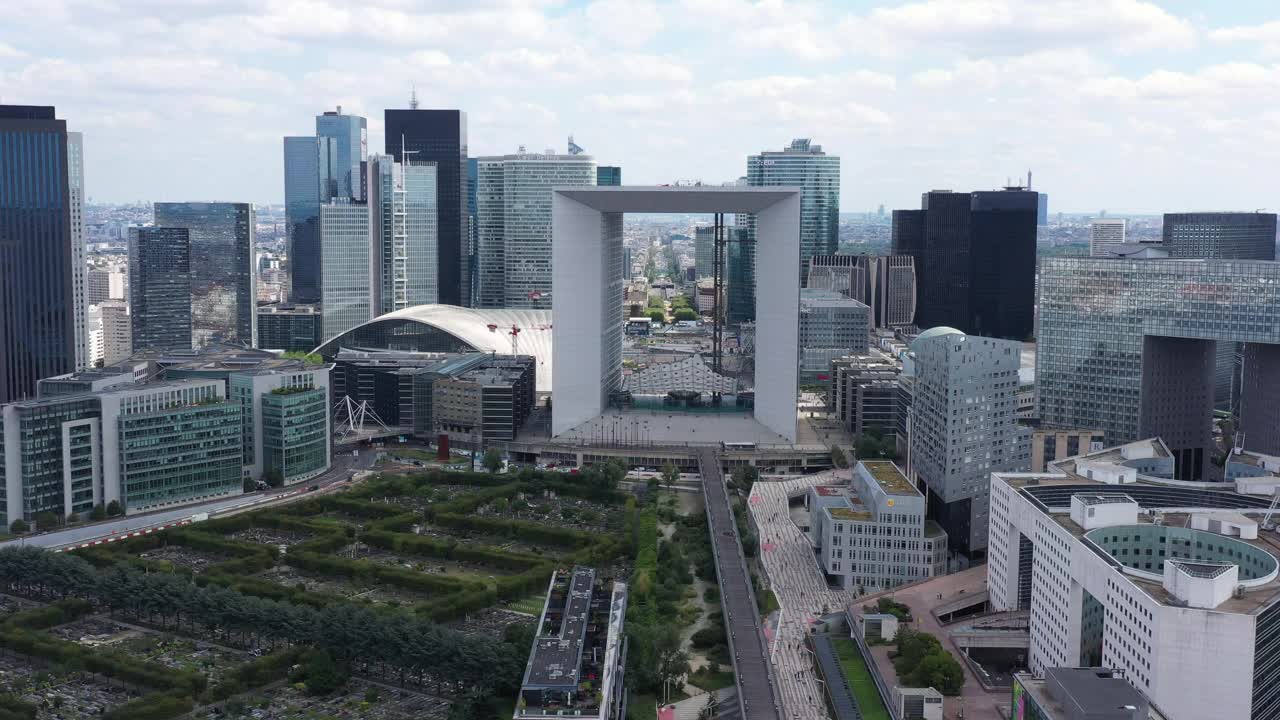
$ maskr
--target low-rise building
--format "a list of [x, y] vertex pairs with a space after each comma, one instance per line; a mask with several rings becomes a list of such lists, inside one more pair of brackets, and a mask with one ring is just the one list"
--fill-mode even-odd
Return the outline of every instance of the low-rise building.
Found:
[[517, 356], [509, 358], [490, 358], [481, 366], [435, 380], [433, 384], [432, 412], [436, 431], [460, 442], [483, 442], [491, 440], [513, 440], [535, 405], [534, 360], [528, 356]]
[[828, 392], [828, 405], [842, 424], [857, 439], [866, 431], [886, 437], [895, 435], [898, 428], [899, 398], [898, 380], [900, 369], [897, 364], [882, 356], [869, 355], [838, 358], [832, 361], [830, 386]]
[[327, 339], [322, 336], [323, 328], [321, 308], [317, 305], [280, 303], [258, 306], [257, 347], [272, 350], [283, 350], [289, 352], [310, 352], [320, 346]]
[[568, 717], [596, 720], [623, 720], [626, 716], [627, 693], [624, 686], [627, 646], [624, 629], [628, 587], [619, 581], [608, 581], [592, 568], [576, 566], [570, 571], [556, 571], [552, 577], [527, 663], [514, 715], [514, 720], [557, 720]]
[[329, 382], [331, 366], [325, 365], [290, 369], [260, 368], [231, 373], [227, 381], [231, 397], [242, 405], [244, 421], [243, 462], [246, 477], [256, 480], [262, 479], [276, 485], [297, 483], [324, 472], [330, 465], [330, 401]]
[[835, 290], [801, 289], [800, 304], [800, 324], [798, 337], [800, 352], [800, 382], [805, 383], [824, 382], [828, 379], [832, 360], [843, 356], [867, 354], [870, 344], [870, 309], [867, 305], [847, 297]]
[[891, 461], [861, 461], [855, 467], [851, 484], [814, 486], [810, 491], [807, 502], [810, 515], [809, 532], [811, 541], [817, 549], [820, 564], [829, 580], [846, 590], [877, 591], [946, 573], [947, 537], [941, 527], [926, 518], [925, 499]]
[[1059, 667], [1049, 669], [1042, 675], [1023, 673], [1013, 675], [1011, 713], [1013, 720], [1162, 720], [1164, 716], [1154, 709], [1143, 695], [1120, 673], [1114, 670], [1094, 667], [1086, 668]]

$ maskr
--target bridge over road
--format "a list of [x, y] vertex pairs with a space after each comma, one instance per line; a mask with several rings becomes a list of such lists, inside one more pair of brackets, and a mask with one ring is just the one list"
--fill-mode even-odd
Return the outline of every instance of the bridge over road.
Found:
[[710, 447], [697, 449], [697, 454], [722, 604], [743, 720], [781, 720], [782, 715], [757, 605], [725, 483], [717, 451]]

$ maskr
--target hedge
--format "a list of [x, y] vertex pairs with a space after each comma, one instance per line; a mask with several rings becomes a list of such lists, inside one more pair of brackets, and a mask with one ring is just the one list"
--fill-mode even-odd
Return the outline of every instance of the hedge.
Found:
[[190, 696], [180, 693], [153, 693], [114, 708], [103, 715], [104, 720], [168, 720], [190, 712], [194, 707], [194, 701]]
[[203, 689], [207, 680], [203, 675], [178, 671], [156, 664], [139, 660], [114, 652], [88, 648], [79, 644], [12, 628], [0, 631], [0, 645], [16, 652], [61, 663], [78, 663], [87, 670], [131, 684], [166, 691], [181, 691], [196, 695]]
[[70, 622], [91, 613], [93, 609], [89, 601], [78, 598], [68, 598], [48, 605], [16, 613], [7, 617], [0, 623], [0, 627], [10, 627], [31, 630], [39, 630]]
[[365, 560], [357, 560], [295, 551], [289, 553], [285, 559], [287, 564], [301, 569], [350, 578], [361, 578], [375, 580], [406, 589], [430, 592], [455, 592], [479, 586], [476, 581], [409, 570]]

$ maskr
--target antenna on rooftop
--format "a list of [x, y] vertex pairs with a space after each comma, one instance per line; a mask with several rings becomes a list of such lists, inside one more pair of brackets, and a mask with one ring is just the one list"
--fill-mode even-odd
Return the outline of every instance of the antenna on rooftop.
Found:
[[419, 106], [418, 100], [416, 94], [416, 84], [414, 84], [411, 89], [411, 97], [409, 105], [410, 109], [416, 110]]

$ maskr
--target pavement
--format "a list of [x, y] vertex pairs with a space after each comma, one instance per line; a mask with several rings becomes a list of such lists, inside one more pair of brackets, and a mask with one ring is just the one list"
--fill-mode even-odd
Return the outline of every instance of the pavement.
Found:
[[126, 537], [132, 534], [192, 521], [194, 516], [205, 513], [221, 516], [291, 501], [304, 496], [306, 488], [317, 484], [325, 492], [336, 484], [348, 481], [354, 472], [370, 469], [376, 460], [377, 452], [363, 447], [358, 457], [353, 457], [350, 452], [351, 448], [345, 448], [333, 458], [331, 468], [318, 476], [293, 485], [264, 492], [237, 495], [212, 501], [113, 519], [98, 523], [79, 525], [53, 532], [21, 537], [0, 543], [0, 548], [27, 545], [51, 549], [65, 548]]

